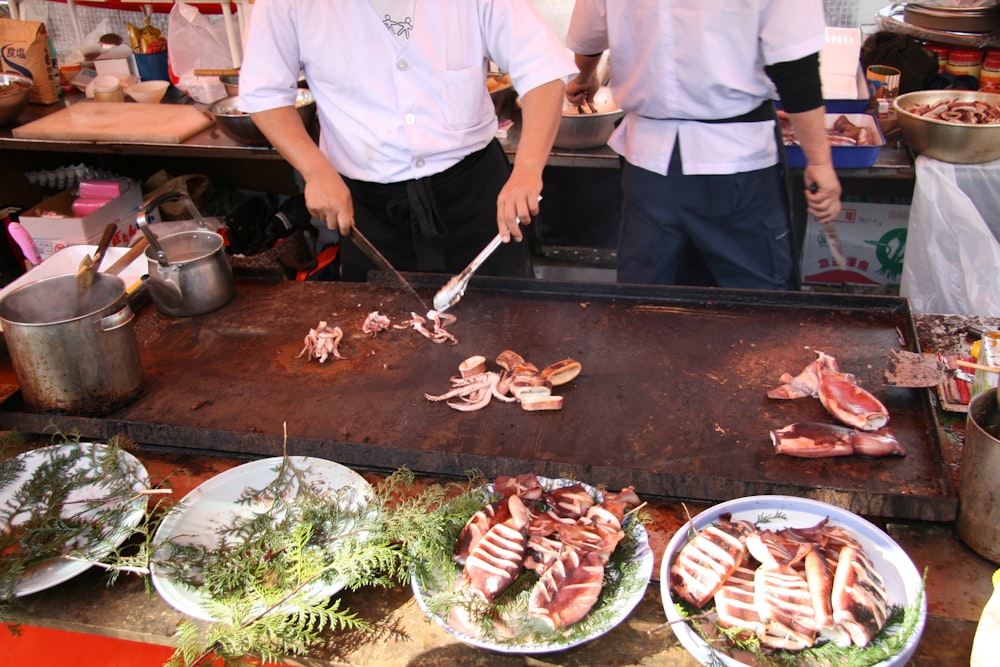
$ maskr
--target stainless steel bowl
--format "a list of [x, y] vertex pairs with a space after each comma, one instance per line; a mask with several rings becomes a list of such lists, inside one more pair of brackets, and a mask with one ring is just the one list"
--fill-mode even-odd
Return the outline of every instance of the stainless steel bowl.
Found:
[[1000, 124], [965, 124], [922, 117], [906, 110], [914, 105], [932, 104], [943, 100], [983, 101], [1000, 108], [1000, 94], [971, 91], [947, 90], [914, 91], [897, 97], [893, 103], [904, 142], [915, 152], [947, 163], [966, 164], [981, 163], [1000, 159]]
[[566, 103], [554, 143], [554, 147], [566, 149], [584, 149], [605, 146], [616, 125], [624, 113], [613, 100], [608, 87], [601, 87], [593, 101], [598, 112], [594, 113], [585, 108], [586, 113], [581, 113], [579, 109]]
[[[249, 114], [238, 109], [238, 97], [230, 96], [214, 103], [209, 107], [208, 111], [216, 120], [223, 132], [242, 145], [253, 146], [270, 146], [269, 142], [256, 126]], [[297, 95], [296, 108], [305, 125], [308, 129], [316, 115], [316, 103], [310, 90], [299, 87]]]
[[29, 103], [29, 96], [33, 83], [31, 79], [20, 75], [6, 73], [0, 75], [0, 127], [14, 122]]
[[227, 95], [232, 97], [239, 95], [239, 75], [220, 75], [220, 80], [224, 87]]

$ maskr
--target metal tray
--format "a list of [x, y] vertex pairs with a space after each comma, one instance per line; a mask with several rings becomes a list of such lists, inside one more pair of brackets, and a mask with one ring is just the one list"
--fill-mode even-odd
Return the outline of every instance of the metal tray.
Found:
[[[137, 314], [136, 327], [146, 381], [145, 393], [130, 406], [100, 419], [33, 414], [14, 396], [1, 407], [0, 428], [43, 434], [53, 425], [97, 439], [121, 432], [145, 446], [256, 456], [290, 454], [325, 457], [352, 467], [392, 470], [405, 466], [415, 471], [460, 477], [475, 468], [490, 476], [531, 471], [543, 476], [601, 480], [613, 488], [633, 484], [640, 495], [716, 501], [764, 493], [813, 497], [865, 515], [934, 520], [953, 520], [958, 503], [943, 459], [936, 415], [929, 391], [882, 386], [882, 373], [889, 348], [917, 349], [916, 335], [907, 300], [896, 297], [552, 282], [477, 277], [454, 312], [459, 320], [448, 329], [461, 341], [455, 346], [434, 344], [410, 329], [390, 329], [373, 338], [361, 332], [361, 322], [376, 308], [397, 323], [420, 306], [389, 283], [238, 283], [234, 301], [216, 312], [193, 318], [169, 318], [146, 306]], [[784, 372], [798, 373], [820, 349], [835, 356], [888, 406], [895, 432], [910, 452], [905, 458], [795, 459], [774, 454], [768, 431], [792, 422], [830, 420], [817, 400], [774, 401], [765, 396]], [[559, 412], [525, 412], [516, 405], [494, 402], [479, 412], [465, 413], [426, 400], [423, 394], [445, 392], [460, 362], [479, 353], [491, 361], [508, 347], [540, 367], [572, 356], [583, 364], [582, 375], [556, 391], [565, 397]], [[321, 364], [297, 358], [305, 333], [323, 319], [346, 331], [340, 350], [346, 358]], [[423, 276], [411, 280], [429, 298], [449, 276]], [[0, 368], [0, 383], [11, 372]]]

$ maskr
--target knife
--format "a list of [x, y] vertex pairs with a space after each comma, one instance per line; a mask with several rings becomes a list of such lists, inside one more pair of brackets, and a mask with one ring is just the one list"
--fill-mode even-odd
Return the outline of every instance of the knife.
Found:
[[410, 294], [416, 298], [426, 312], [430, 310], [419, 294], [413, 287], [370, 242], [355, 226], [350, 236], [356, 247], [362, 251], [377, 267], [391, 274]]
[[[848, 268], [846, 255], [836, 230], [832, 222], [820, 223], [820, 229], [823, 234], [835, 265], [842, 269]], [[808, 188], [811, 193], [816, 193], [820, 187], [815, 182], [810, 184]]]

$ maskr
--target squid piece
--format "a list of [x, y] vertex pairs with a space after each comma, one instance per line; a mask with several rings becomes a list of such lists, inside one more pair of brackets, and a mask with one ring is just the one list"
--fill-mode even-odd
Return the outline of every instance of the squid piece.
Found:
[[769, 432], [776, 453], [803, 458], [821, 458], [841, 456], [860, 455], [875, 457], [892, 455], [905, 457], [906, 451], [892, 433], [887, 430], [880, 433], [864, 432], [838, 425], [816, 422], [800, 422]]
[[596, 553], [582, 553], [568, 548], [545, 572], [533, 588], [529, 600], [529, 616], [542, 620], [553, 630], [564, 628], [581, 620], [596, 603], [602, 589], [604, 576], [604, 563], [598, 558]]
[[532, 514], [517, 495], [510, 495], [505, 500], [510, 516], [502, 522], [493, 525], [470, 552], [465, 562], [462, 579], [462, 585], [489, 602], [493, 600], [511, 585], [519, 574], [524, 560], [527, 537], [526, 527]]
[[510, 517], [509, 505], [503, 501], [497, 501], [482, 508], [468, 521], [461, 531], [454, 547], [453, 560], [458, 564], [464, 566], [469, 554], [494, 525], [507, 521]]
[[863, 431], [876, 431], [884, 427], [889, 422], [889, 414], [884, 405], [871, 393], [859, 386], [835, 376], [821, 373], [818, 395], [819, 400], [830, 414], [843, 423]]
[[723, 518], [698, 532], [681, 550], [670, 569], [670, 580], [672, 589], [678, 596], [700, 609], [710, 600], [743, 561], [747, 553], [745, 539], [757, 529], [752, 523], [745, 521], [732, 522]]
[[859, 646], [866, 646], [885, 624], [888, 618], [889, 610], [886, 587], [867, 554], [861, 548], [846, 545], [840, 552], [833, 583], [832, 600], [834, 622], [841, 626], [850, 636], [853, 643]]

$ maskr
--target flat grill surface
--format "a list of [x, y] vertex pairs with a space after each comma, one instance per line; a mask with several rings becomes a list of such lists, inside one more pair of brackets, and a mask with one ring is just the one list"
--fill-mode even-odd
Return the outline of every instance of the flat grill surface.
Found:
[[[905, 299], [769, 293], [503, 281], [482, 279], [452, 311], [459, 320], [448, 329], [461, 341], [456, 346], [434, 344], [411, 329], [391, 329], [372, 337], [360, 331], [368, 312], [378, 310], [399, 324], [419, 305], [393, 285], [374, 283], [238, 283], [235, 300], [216, 312], [193, 318], [169, 318], [148, 305], [140, 310], [135, 322], [145, 376], [144, 394], [132, 404], [100, 419], [34, 414], [15, 396], [3, 404], [2, 427], [40, 434], [55, 425], [97, 439], [123, 432], [145, 446], [262, 456], [280, 454], [287, 440], [288, 453], [321, 456], [355, 467], [391, 470], [405, 466], [415, 471], [460, 476], [475, 468], [490, 476], [530, 471], [548, 476], [569, 476], [614, 487], [634, 484], [639, 494], [711, 500], [770, 493], [810, 496], [863, 514], [932, 520], [953, 520], [958, 503], [943, 462], [939, 430], [928, 391], [883, 386], [882, 373], [889, 348], [915, 349], [913, 325]], [[768, 431], [799, 421], [833, 421], [815, 398], [776, 402], [765, 395], [784, 372], [799, 374], [819, 349], [834, 356], [888, 407], [893, 431], [909, 452], [905, 458], [798, 459], [774, 454]], [[492, 362], [502, 350], [512, 349], [540, 368], [570, 356], [583, 364], [579, 378], [555, 391], [565, 397], [562, 411], [533, 413], [495, 400], [482, 411], [463, 413], [423, 397], [447, 391], [461, 361], [479, 353]], [[316, 361], [298, 357], [305, 336], [321, 319], [344, 329], [343, 360]], [[0, 381], [14, 377], [6, 358]]]

